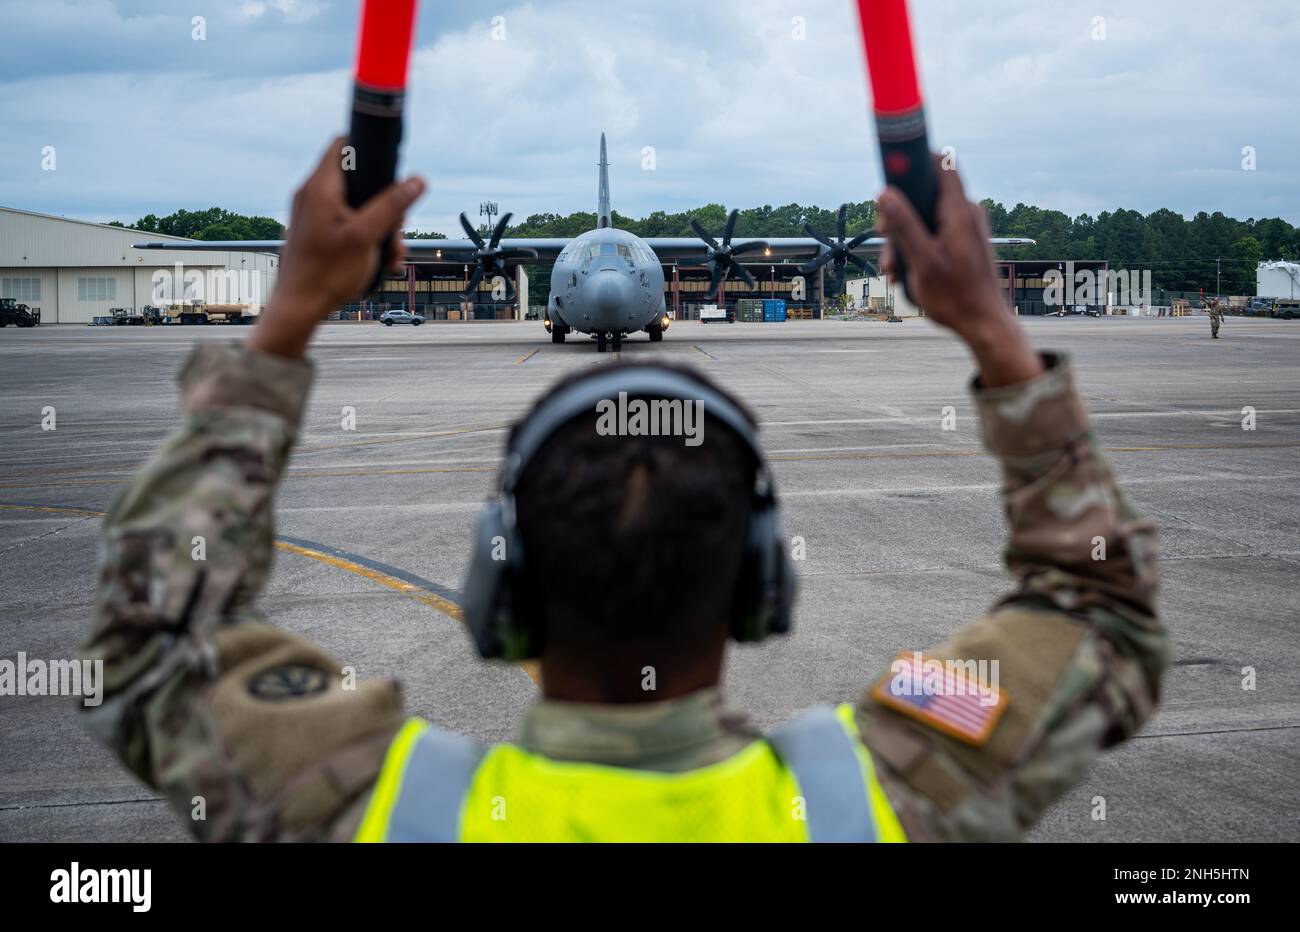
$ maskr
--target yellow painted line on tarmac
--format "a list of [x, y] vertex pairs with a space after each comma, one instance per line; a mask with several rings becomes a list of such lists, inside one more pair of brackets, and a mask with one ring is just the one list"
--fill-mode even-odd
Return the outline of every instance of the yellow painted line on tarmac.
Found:
[[692, 344], [690, 348], [706, 356], [707, 358], [716, 360], [716, 358], [709, 353], [700, 348], [698, 345]]
[[533, 357], [540, 349], [533, 349], [533, 350], [521, 356], [514, 361], [514, 365], [519, 365], [524, 363]]
[[349, 560], [299, 545], [276, 540], [275, 547], [282, 551], [306, 557], [360, 576], [385, 587], [413, 597], [458, 621], [463, 621], [463, 614], [459, 606], [448, 600], [411, 583], [396, 578], [381, 571], [366, 567]]
[[74, 508], [51, 506], [35, 506], [0, 504], [0, 510], [34, 511], [52, 513], [74, 514], [89, 517], [101, 517], [106, 513], [102, 512]]
[[[449, 600], [416, 585], [371, 568], [337, 556], [283, 541], [277, 540], [273, 543], [278, 550], [307, 558], [353, 574], [412, 598], [431, 607], [457, 622], [463, 622], [463, 613], [460, 607]], [[0, 504], [0, 509], [4, 510], [72, 514], [88, 517], [103, 517], [105, 512], [58, 506], [47, 506]], [[530, 661], [518, 665], [536, 683], [540, 683], [540, 673], [537, 663]]]

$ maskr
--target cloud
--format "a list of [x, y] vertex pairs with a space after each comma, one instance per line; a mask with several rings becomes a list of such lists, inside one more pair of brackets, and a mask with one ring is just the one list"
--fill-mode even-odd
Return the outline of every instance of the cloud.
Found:
[[[852, 4], [843, 0], [752, 0], [705, 4], [674, 0], [610, 5], [602, 0], [503, 2], [495, 9], [467, 1], [424, 3], [409, 97], [404, 165], [429, 175], [433, 188], [414, 216], [414, 224], [454, 232], [456, 213], [489, 198], [518, 214], [594, 209], [598, 134], [609, 133], [614, 207], [632, 216], [715, 201], [737, 206], [796, 202], [826, 206], [873, 196], [881, 185]], [[1300, 139], [1289, 75], [1300, 36], [1300, 8], [1290, 0], [1258, 0], [1226, 10], [1210, 0], [1119, 2], [913, 0], [934, 145], [953, 145], [972, 194], [1080, 213], [1127, 207], [1300, 220], [1300, 181], [1294, 169]], [[191, 41], [191, 13], [169, 0], [44, 0], [40, 4], [0, 2], [0, 33], [17, 38], [0, 62], [0, 203], [100, 220], [214, 205], [284, 218], [290, 192], [331, 134], [344, 130], [357, 4], [319, 0], [235, 0], [208, 5], [206, 42]], [[43, 145], [56, 145], [59, 169], [40, 171]], [[1246, 146], [1256, 151], [1257, 171], [1241, 170]], [[654, 150], [655, 171], [641, 168], [647, 146]], [[1095, 17], [1104, 17], [1105, 38], [1097, 39]]]
[[271, 12], [281, 14], [287, 23], [305, 22], [318, 16], [325, 10], [326, 4], [312, 0], [244, 0], [239, 5], [238, 14], [245, 19], [257, 19]]

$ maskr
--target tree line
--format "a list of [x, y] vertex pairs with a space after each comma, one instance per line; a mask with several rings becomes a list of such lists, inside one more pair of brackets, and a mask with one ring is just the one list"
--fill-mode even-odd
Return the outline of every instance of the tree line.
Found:
[[129, 224], [113, 221], [109, 225], [136, 229], [141, 231], [201, 240], [246, 240], [283, 239], [285, 232], [284, 225], [270, 217], [240, 215], [215, 206], [204, 210], [191, 211], [182, 209], [161, 218], [151, 213]]
[[[1300, 258], [1300, 229], [1280, 218], [1236, 220], [1219, 213], [1200, 212], [1190, 219], [1166, 208], [1147, 214], [1125, 209], [1072, 217], [1063, 212], [1018, 204], [1012, 209], [986, 199], [993, 235], [1035, 238], [1037, 245], [1001, 249], [1001, 259], [1107, 260], [1113, 268], [1151, 270], [1156, 289], [1244, 294], [1254, 292], [1256, 264], [1262, 260]], [[273, 218], [241, 215], [215, 207], [197, 211], [180, 210], [163, 218], [150, 214], [129, 225], [139, 230], [207, 240], [280, 239], [285, 227]], [[776, 207], [766, 205], [739, 210], [735, 237], [805, 237], [805, 223], [827, 236], [835, 236], [838, 209], [792, 204]], [[713, 203], [679, 212], [655, 211], [640, 219], [613, 212], [613, 225], [644, 237], [693, 237], [692, 218], [716, 237], [720, 236], [729, 211], [723, 205]], [[570, 238], [595, 228], [595, 213], [580, 211], [568, 214], [536, 213], [507, 228], [506, 236]], [[876, 225], [876, 204], [870, 200], [847, 204], [846, 235], [852, 237]], [[408, 230], [407, 238], [442, 239], [442, 232]]]

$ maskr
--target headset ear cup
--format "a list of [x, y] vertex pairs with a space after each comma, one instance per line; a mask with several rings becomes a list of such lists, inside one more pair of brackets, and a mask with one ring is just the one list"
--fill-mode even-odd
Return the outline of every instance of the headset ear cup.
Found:
[[732, 610], [731, 633], [733, 640], [744, 643], [756, 640], [754, 635], [758, 608], [759, 581], [761, 573], [757, 563], [761, 556], [754, 544], [754, 517], [752, 516], [737, 578]]
[[740, 642], [757, 642], [774, 633], [786, 633], [790, 627], [794, 574], [786, 556], [781, 533], [779, 511], [770, 497], [756, 503], [751, 513], [748, 538], [738, 582], [732, 628], [733, 638]]
[[515, 584], [522, 561], [521, 547], [515, 529], [505, 521], [503, 502], [494, 500], [486, 506], [477, 521], [473, 550], [463, 586], [464, 602], [463, 607], [464, 621], [481, 656], [516, 661], [531, 657], [532, 637], [516, 621], [514, 601]]
[[778, 516], [774, 521], [774, 532], [776, 572], [773, 589], [774, 595], [767, 627], [768, 634], [788, 634], [792, 625], [793, 605], [797, 591], [797, 575], [792, 562], [786, 550], [781, 523]]

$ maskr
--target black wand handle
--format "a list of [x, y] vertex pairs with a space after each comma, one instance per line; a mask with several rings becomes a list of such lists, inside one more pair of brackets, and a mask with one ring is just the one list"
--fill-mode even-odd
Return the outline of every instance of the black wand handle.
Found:
[[[885, 116], [877, 113], [877, 125], [883, 168], [887, 183], [901, 190], [908, 198], [931, 233], [936, 231], [937, 182], [929, 149], [923, 109], [919, 108], [904, 114]], [[896, 240], [892, 244], [895, 280], [901, 283], [909, 301], [916, 303], [908, 285], [905, 257]]]
[[[347, 197], [350, 206], [357, 208], [395, 182], [402, 129], [403, 93], [369, 88], [359, 83], [355, 85], [348, 144], [352, 147], [350, 162], [344, 159]], [[394, 231], [390, 231], [380, 244], [380, 260], [367, 291], [375, 291], [393, 257], [391, 241]]]

